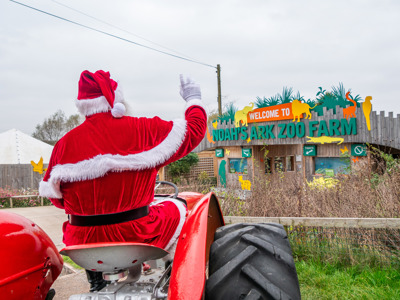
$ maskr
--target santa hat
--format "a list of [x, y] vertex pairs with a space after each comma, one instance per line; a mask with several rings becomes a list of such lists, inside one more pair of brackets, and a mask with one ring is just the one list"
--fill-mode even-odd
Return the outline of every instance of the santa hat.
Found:
[[110, 78], [110, 73], [102, 70], [98, 70], [94, 74], [86, 70], [81, 73], [79, 84], [79, 88], [77, 100], [75, 102], [79, 112], [86, 116], [89, 116], [97, 113], [110, 111], [115, 118], [120, 118], [126, 114], [126, 110], [122, 93], [118, 87], [118, 83]]

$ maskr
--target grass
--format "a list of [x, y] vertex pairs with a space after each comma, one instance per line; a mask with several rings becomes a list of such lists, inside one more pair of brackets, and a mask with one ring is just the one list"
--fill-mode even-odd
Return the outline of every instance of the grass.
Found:
[[84, 269], [71, 260], [69, 256], [66, 256], [62, 255], [62, 256], [64, 263], [66, 263], [72, 267], [77, 270], [79, 270]]
[[296, 266], [298, 274], [302, 299], [310, 300], [337, 299], [400, 299], [400, 274], [399, 270], [391, 268], [384, 269], [355, 266], [345, 267], [309, 261], [297, 261]]

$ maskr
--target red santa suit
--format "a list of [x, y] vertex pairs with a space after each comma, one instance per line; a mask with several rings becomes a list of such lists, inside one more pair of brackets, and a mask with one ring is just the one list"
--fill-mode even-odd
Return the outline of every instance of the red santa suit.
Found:
[[[182, 202], [171, 199], [154, 204], [154, 189], [157, 172], [162, 167], [185, 156], [195, 148], [203, 138], [205, 133], [207, 116], [200, 99], [192, 99], [186, 102], [185, 119], [170, 121], [165, 121], [157, 117], [152, 118], [120, 117], [124, 112], [123, 99], [117, 88], [117, 83], [110, 79], [108, 72], [99, 71], [92, 73], [85, 71], [81, 76], [79, 93], [77, 103], [78, 108], [86, 117], [84, 123], [69, 132], [57, 142], [54, 148], [46, 174], [39, 187], [40, 196], [49, 198], [55, 206], [64, 209], [67, 214], [82, 216], [102, 215], [123, 212], [149, 205], [149, 213], [145, 216], [135, 220], [110, 225], [90, 226], [73, 226], [68, 221], [63, 224], [64, 242], [67, 246], [72, 245], [99, 242], [131, 241], [149, 243], [156, 246], [167, 249], [176, 241], [185, 220], [186, 208]], [[97, 92], [92, 93], [92, 87], [85, 88], [86, 81], [97, 88]]]

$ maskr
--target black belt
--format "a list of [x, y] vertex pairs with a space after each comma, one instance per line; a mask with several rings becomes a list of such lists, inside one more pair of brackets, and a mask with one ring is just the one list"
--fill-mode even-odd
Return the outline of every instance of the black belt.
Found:
[[95, 226], [116, 224], [125, 222], [141, 218], [148, 215], [149, 211], [149, 206], [145, 206], [131, 210], [118, 213], [107, 214], [95, 215], [68, 215], [69, 223], [75, 226]]

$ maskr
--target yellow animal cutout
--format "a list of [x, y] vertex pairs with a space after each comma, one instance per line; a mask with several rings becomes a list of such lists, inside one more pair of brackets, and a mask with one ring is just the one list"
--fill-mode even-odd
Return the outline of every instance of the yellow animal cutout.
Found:
[[241, 186], [242, 190], [249, 190], [250, 192], [251, 188], [251, 182], [248, 180], [243, 180], [243, 176], [239, 176], [239, 182], [241, 182]]
[[292, 113], [294, 118], [293, 119], [293, 123], [297, 117], [297, 122], [299, 122], [302, 115], [304, 113], [306, 114], [305, 119], [311, 119], [312, 116], [310, 110], [316, 107], [316, 104], [314, 107], [310, 107], [307, 103], [303, 103], [296, 99], [292, 101]]
[[364, 115], [366, 119], [366, 121], [367, 127], [369, 131], [371, 130], [370, 117], [371, 112], [372, 110], [372, 106], [371, 102], [372, 98], [371, 96], [367, 96], [362, 104], [362, 107]]
[[348, 152], [348, 149], [346, 145], [343, 149], [341, 148], [340, 150], [343, 155], [345, 153]]
[[246, 140], [247, 142], [248, 143], [251, 141], [250, 137]]
[[43, 159], [42, 156], [37, 164], [33, 161], [31, 161], [31, 165], [33, 166], [33, 170], [34, 172], [38, 172], [39, 174], [43, 174], [47, 169], [46, 167], [44, 170], [43, 165]]
[[207, 139], [210, 143], [215, 144], [215, 140], [214, 142], [213, 138], [210, 133], [208, 129], [208, 127], [206, 127]]
[[254, 103], [252, 102], [251, 101], [251, 106], [245, 106], [243, 109], [236, 112], [235, 115], [234, 119], [235, 123], [235, 127], [239, 127], [240, 126], [240, 122], [242, 122], [243, 126], [247, 126], [247, 114], [251, 111], [252, 111], [254, 107]]
[[308, 139], [307, 143], [311, 142], [314, 143], [319, 143], [323, 144], [327, 143], [340, 142], [337, 144], [339, 144], [343, 143], [344, 139], [342, 138], [334, 138], [325, 136], [317, 137], [307, 137], [309, 140]]
[[217, 129], [218, 123], [218, 121], [216, 120], [212, 122], [212, 127], [213, 125], [214, 129]]
[[230, 153], [230, 150], [226, 149], [225, 152], [228, 157]]

